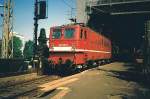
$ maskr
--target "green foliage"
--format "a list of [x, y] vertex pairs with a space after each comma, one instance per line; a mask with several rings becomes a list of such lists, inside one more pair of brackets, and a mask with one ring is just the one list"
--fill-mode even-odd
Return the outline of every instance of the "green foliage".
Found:
[[[23, 58], [21, 49], [23, 45], [22, 43], [22, 40], [19, 39], [21, 38], [14, 36], [13, 39], [13, 57], [16, 58], [22, 58], [22, 56]], [[10, 39], [9, 45], [11, 49], [12, 48], [12, 44]]]
[[26, 59], [31, 59], [33, 56], [33, 48], [34, 42], [30, 40], [26, 42], [25, 45], [23, 52], [23, 54]]
[[40, 30], [40, 34], [38, 40], [39, 43], [38, 48], [38, 54], [41, 58], [42, 57], [48, 58], [49, 54], [49, 49], [47, 45], [47, 41], [45, 29], [43, 28]]

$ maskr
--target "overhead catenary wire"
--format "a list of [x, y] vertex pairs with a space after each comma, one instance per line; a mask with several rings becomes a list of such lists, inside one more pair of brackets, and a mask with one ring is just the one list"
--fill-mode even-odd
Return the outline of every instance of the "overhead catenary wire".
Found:
[[67, 0], [63, 0], [61, 1], [72, 10], [68, 11], [71, 13], [67, 15], [71, 16], [70, 17], [69, 19], [72, 19], [74, 15], [75, 6], [74, 8], [73, 5], [70, 4], [71, 3], [73, 4], [73, 1], [71, 2], [69, 4]]
[[62, 0], [63, 3], [72, 9], [76, 9], [73, 7], [68, 3], [64, 0]]

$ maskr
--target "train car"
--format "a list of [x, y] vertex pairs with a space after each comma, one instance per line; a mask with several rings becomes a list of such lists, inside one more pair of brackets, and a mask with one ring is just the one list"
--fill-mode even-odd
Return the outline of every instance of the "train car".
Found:
[[58, 26], [50, 28], [49, 42], [49, 46], [50, 52], [49, 60], [51, 64], [55, 65], [55, 68], [57, 68], [57, 66], [63, 68], [63, 64], [69, 64], [74, 67], [77, 68], [82, 68], [87, 67], [88, 64], [92, 65], [91, 66], [95, 63], [96, 64], [100, 63], [105, 60], [106, 61], [110, 60], [112, 56], [111, 51], [111, 41], [107, 38], [99, 33], [98, 33], [94, 31], [88, 27], [78, 24], [74, 24], [70, 25]]

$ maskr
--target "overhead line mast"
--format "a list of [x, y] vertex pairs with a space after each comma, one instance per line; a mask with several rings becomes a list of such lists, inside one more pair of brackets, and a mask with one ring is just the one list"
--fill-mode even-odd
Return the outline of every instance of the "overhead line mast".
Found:
[[6, 58], [4, 59], [13, 58], [13, 0], [4, 0], [4, 4], [3, 9], [4, 7], [3, 20], [3, 29], [2, 33], [3, 31], [2, 40], [2, 47], [1, 52], [2, 50], [2, 54], [1, 58]]

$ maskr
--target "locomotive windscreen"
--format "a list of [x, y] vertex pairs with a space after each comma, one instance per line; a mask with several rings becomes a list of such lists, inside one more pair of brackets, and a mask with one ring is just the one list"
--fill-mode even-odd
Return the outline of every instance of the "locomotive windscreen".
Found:
[[72, 28], [68, 28], [70, 29], [65, 29], [64, 33], [64, 37], [67, 38], [73, 38], [74, 36], [74, 32], [76, 31]]
[[61, 36], [61, 29], [54, 29], [52, 34], [52, 38], [55, 39], [59, 39]]

